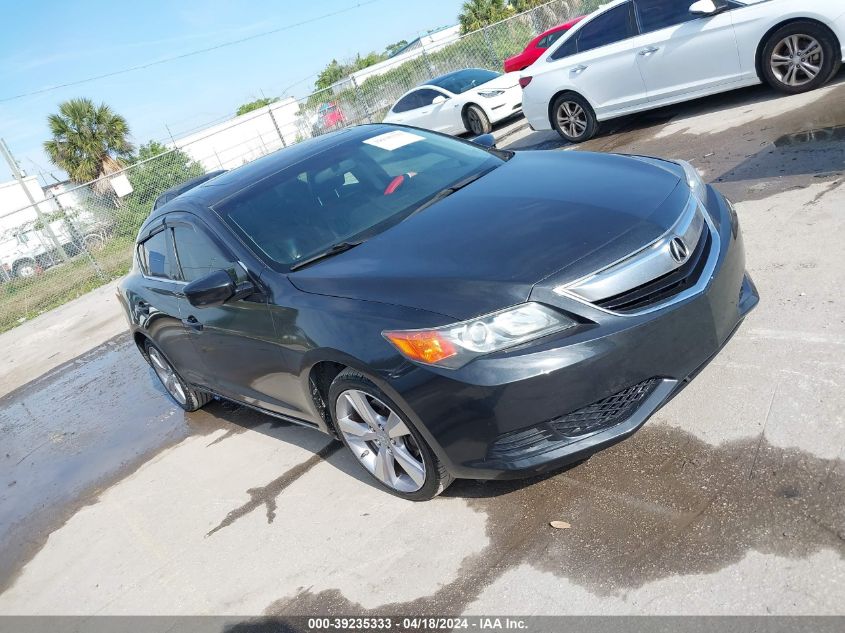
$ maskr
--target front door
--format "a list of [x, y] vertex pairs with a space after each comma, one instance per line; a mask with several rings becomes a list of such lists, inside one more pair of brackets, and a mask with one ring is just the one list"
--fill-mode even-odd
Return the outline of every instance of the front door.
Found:
[[[290, 405], [286, 390], [289, 386], [290, 369], [284, 349], [278, 344], [272, 318], [264, 295], [260, 291], [244, 299], [234, 300], [217, 307], [195, 308], [183, 297], [181, 312], [184, 326], [190, 330], [195, 348], [205, 367], [204, 386], [223, 396], [283, 414], [296, 415], [297, 410]], [[176, 256], [184, 282], [190, 282], [216, 270], [226, 270], [240, 282], [250, 277], [245, 268], [198, 218], [182, 220], [173, 223], [173, 237]]]

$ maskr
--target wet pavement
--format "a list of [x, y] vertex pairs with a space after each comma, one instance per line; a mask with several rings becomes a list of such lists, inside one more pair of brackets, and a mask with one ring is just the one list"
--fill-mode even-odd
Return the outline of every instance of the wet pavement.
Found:
[[[237, 614], [414, 613], [845, 613], [845, 398], [842, 394], [845, 342], [845, 252], [841, 247], [845, 201], [845, 80], [816, 94], [779, 99], [762, 87], [626, 119], [578, 150], [633, 152], [690, 160], [738, 204], [750, 269], [764, 299], [723, 352], [683, 392], [630, 439], [562, 472], [519, 482], [457, 482], [441, 497], [424, 505], [403, 502], [376, 489], [341, 445], [311, 430], [283, 423], [230, 403], [215, 402], [191, 415], [172, 405], [131, 342], [119, 337], [0, 399], [0, 613], [218, 613]], [[517, 120], [501, 145], [520, 148], [565, 147], [549, 134], [521, 130]], [[551, 520], [567, 521], [572, 529], [550, 529]]]

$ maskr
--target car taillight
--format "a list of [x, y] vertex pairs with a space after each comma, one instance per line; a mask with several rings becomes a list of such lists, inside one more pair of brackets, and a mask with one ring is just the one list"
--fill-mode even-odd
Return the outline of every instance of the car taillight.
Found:
[[519, 82], [520, 85], [523, 89], [527, 87], [532, 80], [534, 78], [531, 76], [527, 76], [525, 77], [520, 77]]

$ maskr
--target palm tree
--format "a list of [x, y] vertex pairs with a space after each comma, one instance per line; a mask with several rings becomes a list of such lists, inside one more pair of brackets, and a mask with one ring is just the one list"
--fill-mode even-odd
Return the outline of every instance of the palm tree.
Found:
[[72, 181], [84, 183], [121, 169], [124, 165], [123, 160], [130, 157], [135, 147], [128, 141], [129, 129], [126, 120], [104, 104], [97, 106], [89, 99], [79, 98], [60, 103], [58, 114], [48, 115], [48, 124], [53, 138], [44, 143], [44, 148], [53, 163], [67, 173]]
[[461, 27], [461, 32], [465, 34], [482, 28], [496, 22], [503, 20], [511, 15], [511, 6], [503, 0], [466, 0], [461, 7], [461, 11], [458, 17]]

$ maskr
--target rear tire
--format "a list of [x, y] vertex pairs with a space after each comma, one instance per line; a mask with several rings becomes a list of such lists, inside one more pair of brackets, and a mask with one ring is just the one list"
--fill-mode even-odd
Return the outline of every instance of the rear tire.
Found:
[[385, 393], [360, 372], [347, 368], [334, 379], [329, 390], [331, 418], [338, 435], [365, 471], [384, 489], [399, 497], [414, 501], [427, 501], [438, 495], [450, 485], [454, 480], [421, 435], [402, 411]]
[[24, 259], [14, 263], [13, 270], [14, 276], [20, 278], [25, 278], [23, 279], [34, 277], [38, 271], [38, 265], [34, 260], [28, 259]]
[[186, 411], [191, 412], [200, 409], [213, 399], [212, 395], [197, 390], [190, 386], [179, 374], [162, 353], [151, 341], [147, 340], [144, 346], [146, 357], [154, 372], [161, 382], [168, 394], [174, 401], [178, 405]]
[[465, 109], [464, 120], [467, 131], [477, 136], [492, 132], [492, 125], [483, 109], [479, 106], [472, 104]]
[[551, 123], [560, 136], [571, 143], [580, 143], [588, 140], [594, 136], [598, 129], [598, 123], [594, 112], [587, 100], [575, 93], [565, 93], [556, 98], [552, 105], [551, 116]]
[[814, 22], [799, 21], [785, 25], [770, 35], [761, 52], [760, 67], [766, 82], [775, 89], [788, 94], [797, 94], [807, 92], [822, 86], [834, 76], [841, 62], [834, 37], [827, 28]]

